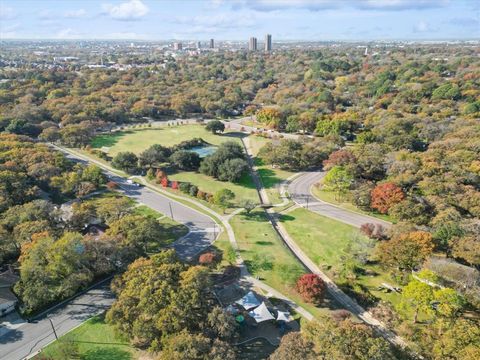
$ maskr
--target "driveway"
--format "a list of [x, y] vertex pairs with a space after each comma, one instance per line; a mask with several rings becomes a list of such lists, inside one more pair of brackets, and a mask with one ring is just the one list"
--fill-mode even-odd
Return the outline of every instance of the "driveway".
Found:
[[311, 192], [311, 187], [325, 176], [326, 172], [322, 171], [316, 171], [312, 172], [306, 172], [290, 183], [289, 188], [289, 193], [293, 201], [299, 205], [319, 214], [359, 228], [366, 223], [374, 223], [379, 224], [387, 228], [391, 226], [389, 222], [367, 215], [344, 209], [320, 200], [313, 196]]

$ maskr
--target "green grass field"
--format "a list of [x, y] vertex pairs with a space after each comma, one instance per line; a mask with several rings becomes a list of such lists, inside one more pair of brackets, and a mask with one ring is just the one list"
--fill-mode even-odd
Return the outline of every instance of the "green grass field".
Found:
[[213, 194], [219, 190], [226, 188], [230, 190], [235, 194], [235, 199], [231, 202], [238, 205], [241, 200], [248, 199], [252, 200], [258, 203], [259, 201], [255, 187], [249, 174], [245, 174], [238, 183], [225, 182], [219, 181], [209, 176], [200, 173], [190, 172], [181, 172], [169, 175], [169, 179], [173, 181], [174, 180], [182, 182], [189, 182], [197, 186], [202, 191]]
[[[336, 270], [338, 270], [343, 262], [343, 258], [346, 254], [345, 250], [350, 242], [361, 241], [363, 237], [356, 228], [332, 219], [316, 214], [305, 209], [297, 209], [282, 216], [281, 220], [290, 235], [300, 247], [310, 258], [313, 261], [330, 276], [334, 276]], [[365, 265], [364, 269], [377, 274], [376, 276], [368, 275], [359, 275], [356, 281], [367, 288], [369, 292], [378, 298], [389, 302], [396, 306], [400, 300], [400, 294], [394, 293], [386, 293], [377, 289], [384, 282], [393, 285], [397, 285], [385, 271], [377, 265]]]
[[294, 174], [293, 172], [282, 170], [278, 168], [274, 168], [269, 165], [263, 164], [262, 160], [257, 157], [258, 153], [262, 146], [270, 142], [272, 140], [261, 137], [253, 135], [249, 136], [250, 146], [255, 157], [254, 160], [257, 167], [257, 171], [267, 192], [270, 201], [273, 204], [283, 203], [283, 200], [280, 196], [279, 187], [280, 183]]
[[[174, 242], [181, 237], [188, 233], [188, 228], [184, 225], [177, 222], [150, 208], [144, 205], [142, 205], [135, 208], [135, 213], [146, 216], [150, 216], [156, 218], [162, 226], [164, 230], [162, 237], [158, 239], [160, 243], [165, 244], [170, 244]], [[162, 249], [158, 247], [158, 243], [153, 244], [148, 244], [148, 251], [152, 253], [157, 253]]]
[[128, 360], [136, 358], [135, 353], [135, 349], [129, 345], [128, 341], [123, 340], [115, 334], [113, 327], [105, 323], [103, 316], [95, 316], [80, 326], [46, 347], [36, 358], [41, 359], [47, 358], [57, 360], [64, 360], [68, 358], [74, 358], [67, 356], [64, 349], [72, 343], [74, 347], [78, 347], [78, 359], [87, 360]]
[[229, 140], [238, 141], [243, 134], [236, 132], [226, 132], [221, 135], [215, 135], [205, 130], [204, 126], [200, 125], [180, 125], [178, 126], [120, 131], [114, 133], [99, 135], [92, 140], [91, 145], [94, 148], [109, 147], [108, 155], [113, 156], [122, 151], [131, 151], [138, 154], [149, 147], [154, 144], [158, 144], [169, 147], [176, 145], [183, 141], [190, 140], [194, 138], [200, 138], [213, 145], [219, 145], [224, 142]]
[[261, 210], [255, 210], [249, 215], [241, 214], [232, 218], [230, 222], [235, 233], [241, 256], [244, 259], [249, 270], [253, 276], [257, 276], [267, 284], [289, 297], [317, 317], [327, 314], [331, 308], [335, 308], [336, 304], [332, 303], [331, 299], [326, 299], [322, 307], [316, 307], [303, 301], [294, 288], [295, 283], [299, 276], [306, 271], [301, 264], [283, 243], [267, 220], [265, 213]]
[[380, 219], [391, 222], [394, 222], [391, 216], [378, 213], [374, 212], [365, 211], [360, 209], [352, 203], [347, 200], [340, 199], [340, 200], [336, 197], [334, 192], [329, 191], [321, 190], [321, 188], [317, 186], [312, 186], [312, 192], [315, 197], [326, 202], [336, 205], [342, 208], [363, 214], [369, 215], [374, 217]]

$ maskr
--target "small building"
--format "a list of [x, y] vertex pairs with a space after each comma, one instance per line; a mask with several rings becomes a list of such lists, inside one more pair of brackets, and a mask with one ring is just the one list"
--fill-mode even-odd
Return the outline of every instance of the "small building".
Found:
[[4, 316], [11, 312], [15, 310], [15, 307], [18, 301], [18, 300], [11, 290], [11, 287], [18, 281], [19, 277], [13, 273], [14, 272], [10, 270], [0, 273], [0, 317]]

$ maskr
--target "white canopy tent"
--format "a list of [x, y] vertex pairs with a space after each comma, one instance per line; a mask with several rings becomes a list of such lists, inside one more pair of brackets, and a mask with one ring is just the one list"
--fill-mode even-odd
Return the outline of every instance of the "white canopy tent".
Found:
[[270, 312], [264, 302], [262, 302], [258, 307], [253, 310], [249, 312], [249, 315], [254, 318], [257, 323], [258, 323], [269, 320], [273, 320], [275, 319]]
[[290, 314], [289, 312], [279, 311], [278, 312], [276, 321], [282, 321], [289, 322], [290, 320]]
[[260, 305], [260, 302], [252, 291], [249, 291], [245, 296], [235, 302], [236, 303], [242, 306], [245, 310], [249, 310], [256, 307]]

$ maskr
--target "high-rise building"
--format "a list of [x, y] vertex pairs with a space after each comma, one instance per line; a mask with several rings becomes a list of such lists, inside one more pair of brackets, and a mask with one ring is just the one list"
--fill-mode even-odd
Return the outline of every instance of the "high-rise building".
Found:
[[215, 45], [214, 44], [214, 39], [212, 39], [214, 38], [210, 39], [210, 49], [214, 49]]
[[256, 51], [257, 49], [257, 38], [255, 37], [251, 37], [249, 40], [249, 48], [248, 46], [249, 51]]
[[201, 43], [199, 40], [197, 43], [197, 49], [201, 49]]
[[265, 52], [268, 52], [272, 50], [272, 35], [270, 34], [266, 34], [265, 37]]
[[180, 42], [175, 42], [174, 44], [173, 42], [173, 47], [175, 51], [178, 51], [183, 49], [182, 43]]

